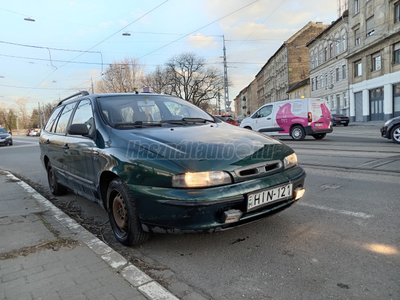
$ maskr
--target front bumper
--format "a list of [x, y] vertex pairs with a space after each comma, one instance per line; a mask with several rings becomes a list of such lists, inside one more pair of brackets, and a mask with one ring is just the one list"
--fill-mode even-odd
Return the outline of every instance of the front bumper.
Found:
[[[247, 213], [247, 194], [262, 190], [273, 188], [282, 184], [292, 183], [293, 191], [298, 188], [303, 188], [306, 175], [303, 169], [297, 166], [281, 173], [224, 186], [205, 189], [186, 189], [160, 188], [132, 185], [128, 185], [136, 202], [144, 231], [163, 233], [200, 232], [212, 232], [239, 226], [263, 218], [281, 211], [289, 207], [295, 202], [294, 198], [276, 201], [251, 211]], [[238, 222], [225, 223], [224, 217], [226, 211], [235, 210], [243, 213]]]
[[0, 145], [8, 145], [12, 140], [8, 138], [6, 139], [0, 139]]
[[386, 138], [390, 139], [391, 137], [389, 132], [388, 131], [388, 127], [386, 126], [382, 126], [384, 127], [380, 128], [381, 136], [384, 138]]

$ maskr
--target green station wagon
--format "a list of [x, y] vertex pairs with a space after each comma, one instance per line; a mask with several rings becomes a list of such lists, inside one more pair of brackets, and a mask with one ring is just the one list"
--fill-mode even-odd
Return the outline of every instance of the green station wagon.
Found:
[[234, 227], [257, 220], [281, 211], [296, 202], [304, 193], [305, 172], [297, 163], [297, 157], [293, 150], [279, 141], [265, 135], [222, 122], [185, 100], [172, 96], [147, 93], [131, 94], [91, 94], [80, 92], [62, 100], [54, 110], [40, 136], [41, 160], [47, 172], [50, 191], [57, 196], [69, 190], [97, 202], [107, 210], [116, 239], [124, 245], [135, 245], [143, 242], [153, 233], [213, 232]]

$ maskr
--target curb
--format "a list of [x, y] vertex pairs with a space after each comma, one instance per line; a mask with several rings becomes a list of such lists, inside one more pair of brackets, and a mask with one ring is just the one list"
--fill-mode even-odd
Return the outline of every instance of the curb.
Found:
[[18, 178], [8, 171], [3, 170], [6, 176], [11, 179], [19, 185], [31, 196], [39, 203], [50, 211], [54, 218], [61, 224], [76, 234], [77, 238], [88, 247], [114, 270], [117, 276], [121, 276], [131, 285], [149, 299], [154, 300], [180, 300], [161, 285], [135, 266], [129, 262], [121, 255], [95, 236], [63, 212], [26, 183]]

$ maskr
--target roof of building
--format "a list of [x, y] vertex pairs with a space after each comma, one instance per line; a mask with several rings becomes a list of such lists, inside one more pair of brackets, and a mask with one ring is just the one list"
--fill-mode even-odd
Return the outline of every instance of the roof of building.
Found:
[[306, 85], [310, 83], [310, 78], [307, 78], [299, 82], [293, 83], [289, 86], [288, 93], [301, 87]]

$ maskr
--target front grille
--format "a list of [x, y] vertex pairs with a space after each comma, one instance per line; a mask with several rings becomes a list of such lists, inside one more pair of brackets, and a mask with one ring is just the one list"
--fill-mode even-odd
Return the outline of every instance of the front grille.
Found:
[[276, 161], [266, 162], [248, 166], [243, 167], [235, 170], [235, 174], [239, 177], [246, 177], [267, 173], [272, 172], [281, 168], [282, 166], [282, 162], [278, 160]]

